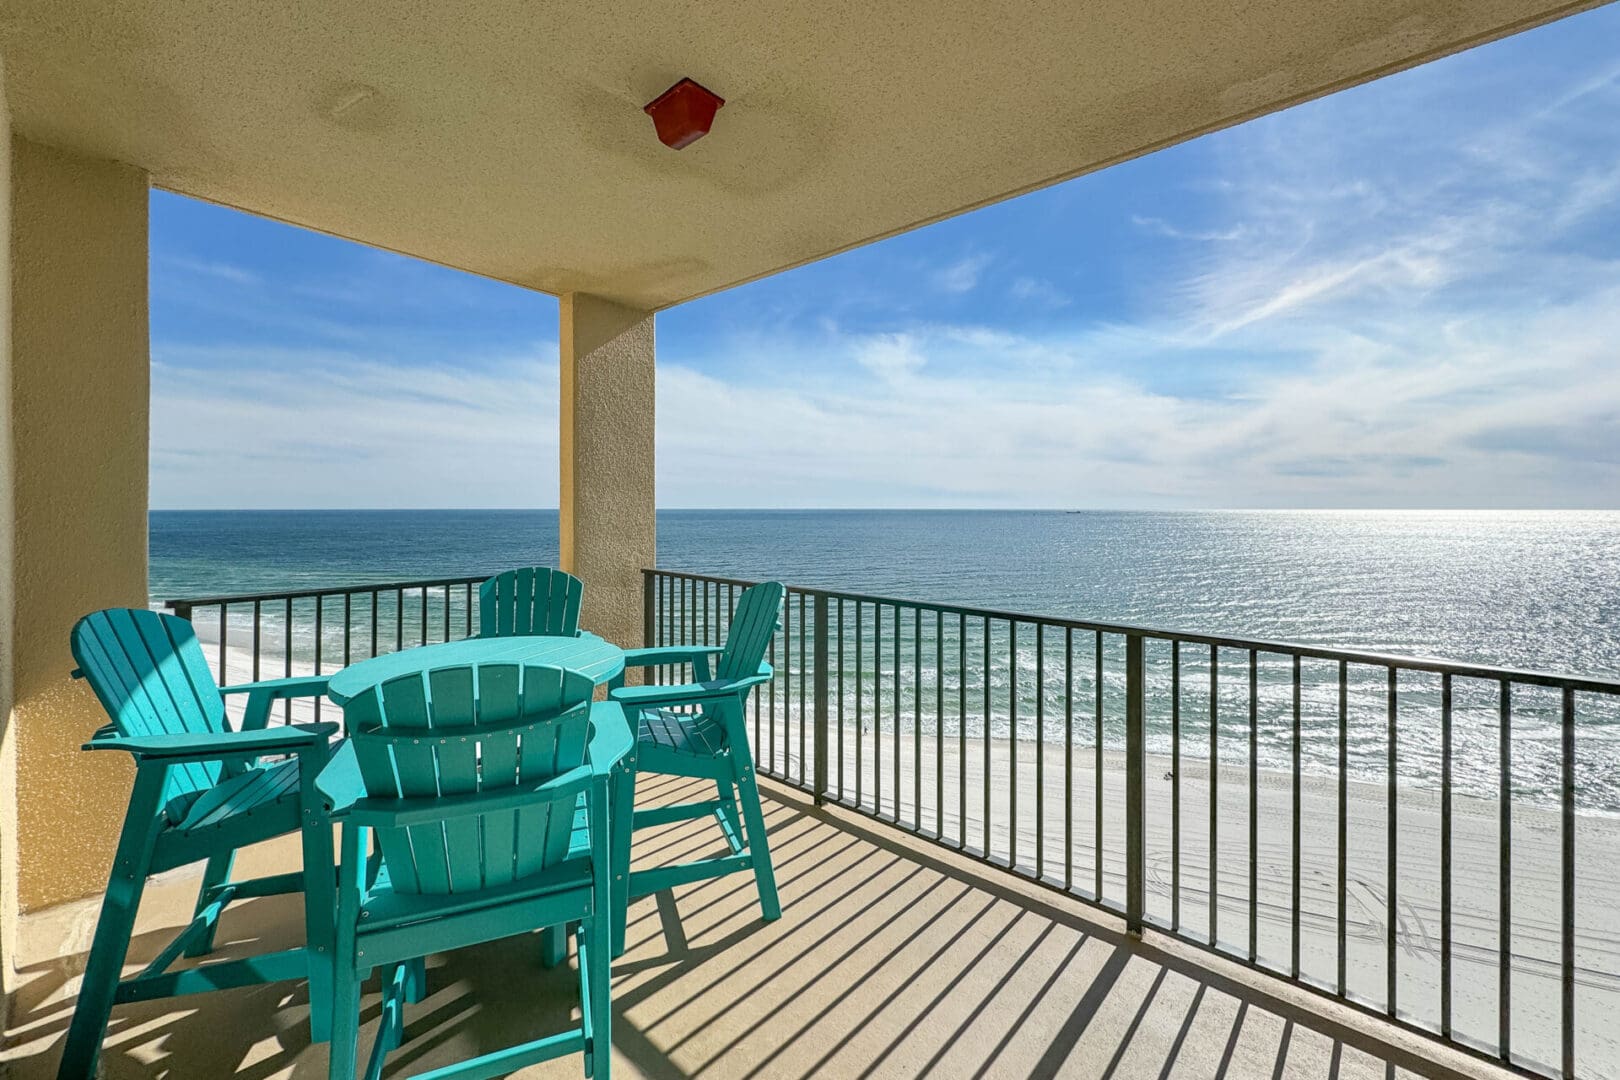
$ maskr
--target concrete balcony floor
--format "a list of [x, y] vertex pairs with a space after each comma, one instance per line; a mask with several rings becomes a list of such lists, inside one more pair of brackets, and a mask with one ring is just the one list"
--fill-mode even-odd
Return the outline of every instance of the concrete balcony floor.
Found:
[[[733, 876], [642, 899], [631, 908], [628, 951], [614, 967], [613, 1072], [619, 1078], [884, 1077], [1301, 1077], [1482, 1076], [1498, 1070], [1426, 1040], [1159, 935], [1133, 942], [1115, 918], [845, 811], [817, 808], [801, 793], [765, 782], [766, 810], [785, 911], [779, 923], [761, 922], [750, 877]], [[327, 1048], [308, 1043], [308, 1001], [302, 984], [279, 984], [120, 1007], [114, 1012], [101, 1067], [106, 1077], [325, 1077]], [[537, 966], [538, 942], [509, 939], [429, 959], [429, 997], [407, 1010], [407, 1041], [389, 1060], [388, 1076], [404, 1076], [562, 1027], [574, 1005], [574, 973]], [[53, 1077], [94, 924], [96, 905], [85, 901], [26, 916], [3, 1056], [16, 1080]], [[222, 922], [220, 956], [295, 943], [300, 935], [298, 901], [286, 897], [239, 902]], [[149, 885], [131, 963], [148, 960], [189, 916], [196, 878], [180, 870]], [[718, 833], [699, 822], [638, 835], [638, 860], [649, 866], [715, 852]], [[296, 865], [297, 846], [278, 841], [245, 855], [241, 873], [268, 872]], [[650, 775], [641, 782], [643, 803], [703, 796], [706, 786]], [[522, 1072], [523, 1077], [578, 1077], [581, 1061], [575, 1056]], [[375, 1035], [378, 997], [373, 991], [363, 1001], [362, 1058]]]

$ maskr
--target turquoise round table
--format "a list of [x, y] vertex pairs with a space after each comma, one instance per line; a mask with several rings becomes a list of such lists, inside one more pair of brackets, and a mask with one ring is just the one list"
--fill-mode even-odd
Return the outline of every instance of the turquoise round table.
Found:
[[331, 675], [326, 696], [341, 706], [369, 688], [396, 677], [450, 666], [493, 663], [552, 666], [586, 675], [601, 685], [625, 671], [624, 650], [593, 634], [584, 631], [575, 637], [549, 636], [519, 636], [472, 638], [409, 648], [354, 663]]

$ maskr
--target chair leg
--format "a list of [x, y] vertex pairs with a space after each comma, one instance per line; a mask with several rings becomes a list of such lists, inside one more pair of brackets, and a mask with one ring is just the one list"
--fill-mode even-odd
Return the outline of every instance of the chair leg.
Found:
[[549, 969], [561, 966], [566, 958], [566, 925], [544, 927], [541, 931], [541, 960], [542, 966]]
[[611, 781], [611, 812], [613, 847], [611, 862], [612, 878], [612, 894], [609, 906], [613, 958], [622, 955], [626, 948], [627, 918], [635, 793], [637, 773], [634, 762], [629, 762], [620, 770], [616, 769]]
[[[235, 850], [214, 856], [207, 860], [203, 874], [194, 915], [200, 914], [209, 903], [208, 894], [213, 889], [229, 880], [235, 856]], [[190, 946], [185, 950], [184, 955], [193, 958], [208, 955], [213, 951], [218, 924], [217, 920]]]
[[92, 943], [58, 1073], [59, 1080], [77, 1080], [94, 1075], [103, 1038], [117, 990], [149, 868], [152, 851], [161, 823], [159, 806], [168, 768], [147, 766], [138, 771]]
[[[313, 975], [315, 968], [312, 957], [311, 1001], [312, 1031], [315, 1013], [324, 1013], [327, 1032], [330, 1038], [328, 1080], [355, 1080], [358, 1064], [359, 1009], [362, 982], [370, 972], [358, 965], [357, 925], [359, 921], [360, 891], [364, 870], [359, 854], [359, 830], [346, 824], [342, 831], [341, 860], [334, 875], [336, 916], [326, 924], [331, 928], [330, 947], [327, 952], [327, 997], [316, 999]], [[306, 860], [306, 911], [314, 906], [308, 887], [311, 865]], [[308, 859], [310, 830], [305, 828], [305, 854]], [[329, 842], [331, 829], [324, 828]]]
[[763, 918], [768, 922], [781, 918], [781, 911], [764, 821], [753, 768], [745, 753], [740, 755], [734, 750], [735, 779], [746, 829], [746, 842], [752, 859]]
[[338, 907], [336, 881], [338, 870], [335, 862], [331, 822], [319, 809], [322, 797], [315, 787], [315, 780], [325, 760], [325, 753], [301, 755], [300, 770], [303, 873], [311, 1037], [312, 1042], [323, 1042], [330, 1036], [333, 1010], [329, 1005], [334, 988], [336, 938], [334, 914]]
[[335, 981], [331, 995], [329, 1080], [356, 1080], [358, 1065], [359, 1012], [361, 985], [358, 976], [346, 971]]
[[607, 948], [611, 927], [611, 919], [596, 915], [588, 919], [588, 930], [582, 925], [582, 934], [588, 933], [591, 944], [586, 949], [590, 969], [588, 982], [590, 999], [581, 1006], [590, 1010], [592, 1024], [591, 1071], [586, 1074], [596, 1080], [609, 1080], [611, 1070], [611, 957]]

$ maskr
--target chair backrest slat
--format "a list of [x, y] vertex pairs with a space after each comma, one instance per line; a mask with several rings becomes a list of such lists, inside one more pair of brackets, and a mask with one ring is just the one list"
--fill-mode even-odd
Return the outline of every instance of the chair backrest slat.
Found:
[[[349, 701], [344, 713], [368, 796], [413, 801], [497, 791], [521, 785], [533, 786], [584, 763], [590, 702], [595, 688], [590, 679], [552, 667], [487, 664], [450, 667], [393, 679]], [[465, 893], [506, 883], [552, 866], [566, 858], [575, 810], [574, 799], [539, 800], [518, 810], [505, 810], [399, 829], [379, 829], [379, 840], [393, 887], [400, 892], [431, 894]], [[396, 737], [419, 729], [421, 740]]]
[[480, 636], [542, 635], [571, 636], [578, 632], [583, 583], [573, 575], [547, 567], [531, 567], [506, 571], [487, 580], [480, 587]]
[[[145, 609], [106, 609], [80, 618], [69, 638], [74, 659], [117, 730], [127, 736], [187, 733], [215, 733], [225, 730], [225, 707], [189, 620]], [[218, 783], [224, 770], [218, 761], [185, 764], [170, 769], [166, 799], [207, 789]]]
[[722, 679], [744, 678], [755, 674], [777, 629], [785, 587], [779, 582], [769, 581], [746, 588], [739, 598], [730, 623], [724, 648], [717, 665], [716, 676]]

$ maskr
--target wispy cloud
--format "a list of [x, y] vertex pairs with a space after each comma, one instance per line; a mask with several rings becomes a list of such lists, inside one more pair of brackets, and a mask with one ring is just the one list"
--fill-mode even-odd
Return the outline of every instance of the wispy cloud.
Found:
[[978, 285], [982, 273], [989, 265], [992, 260], [988, 255], [973, 255], [958, 259], [941, 268], [934, 273], [932, 279], [936, 288], [946, 293], [959, 294], [970, 292]]
[[1025, 276], [1016, 278], [1007, 289], [1009, 294], [1014, 300], [1041, 305], [1050, 308], [1066, 307], [1071, 303], [1071, 299], [1049, 281], [1042, 278]]

